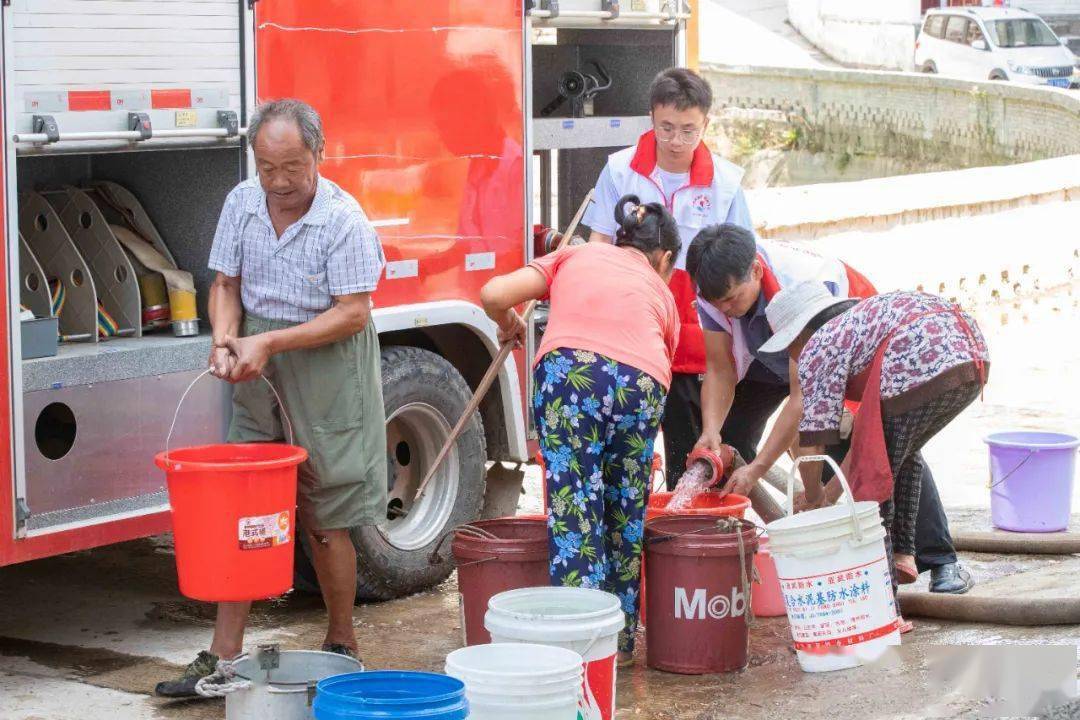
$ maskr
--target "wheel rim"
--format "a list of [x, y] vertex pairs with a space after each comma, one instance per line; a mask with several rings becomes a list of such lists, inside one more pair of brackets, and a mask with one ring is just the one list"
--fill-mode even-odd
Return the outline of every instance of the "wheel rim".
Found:
[[404, 405], [387, 418], [387, 442], [389, 465], [388, 519], [396, 509], [407, 511], [407, 516], [389, 519], [383, 533], [391, 545], [402, 550], [415, 550], [426, 546], [441, 536], [453, 511], [457, 498], [460, 479], [457, 447], [453, 446], [418, 503], [413, 504], [413, 498], [425, 474], [450, 434], [451, 427], [443, 415], [431, 405], [417, 402]]

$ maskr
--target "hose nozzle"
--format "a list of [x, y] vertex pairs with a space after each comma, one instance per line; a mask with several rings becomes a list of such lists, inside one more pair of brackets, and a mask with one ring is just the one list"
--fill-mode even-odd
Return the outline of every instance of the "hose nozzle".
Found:
[[698, 448], [692, 451], [687, 458], [686, 464], [689, 466], [694, 463], [704, 463], [708, 468], [709, 485], [716, 485], [724, 478], [726, 469], [732, 467], [734, 455], [734, 449], [727, 445], [722, 445], [720, 453], [704, 448]]

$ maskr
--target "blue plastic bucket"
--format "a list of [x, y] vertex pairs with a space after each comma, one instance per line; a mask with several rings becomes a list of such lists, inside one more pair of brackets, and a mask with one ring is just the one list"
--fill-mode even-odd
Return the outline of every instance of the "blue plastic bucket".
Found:
[[1004, 530], [1020, 532], [1051, 532], [1067, 530], [1070, 518], [1072, 493], [1076, 466], [1076, 451], [1080, 444], [1080, 438], [1062, 433], [1030, 431], [1013, 431], [993, 434], [985, 438], [989, 451], [991, 483], [991, 516], [993, 526]]
[[464, 683], [456, 678], [432, 673], [397, 671], [352, 672], [327, 678], [318, 683], [313, 708], [315, 720], [465, 720], [469, 714]]

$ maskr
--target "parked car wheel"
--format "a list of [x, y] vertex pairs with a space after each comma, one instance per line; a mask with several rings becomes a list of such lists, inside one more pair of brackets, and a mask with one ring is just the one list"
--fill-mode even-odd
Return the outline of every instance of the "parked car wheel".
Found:
[[[433, 554], [442, 537], [455, 527], [479, 519], [485, 495], [486, 444], [480, 413], [475, 413], [418, 504], [411, 501], [428, 468], [473, 394], [463, 377], [447, 360], [428, 350], [411, 347], [389, 347], [382, 350], [382, 374], [387, 433], [389, 475], [388, 520], [384, 526], [355, 528], [351, 533], [358, 560], [357, 599], [386, 600], [424, 590], [446, 579], [455, 567], [448, 551], [441, 552], [442, 561], [433, 564]], [[301, 591], [318, 592], [318, 584], [304, 541], [297, 542], [295, 585]], [[407, 510], [407, 517], [393, 517], [393, 508]]]

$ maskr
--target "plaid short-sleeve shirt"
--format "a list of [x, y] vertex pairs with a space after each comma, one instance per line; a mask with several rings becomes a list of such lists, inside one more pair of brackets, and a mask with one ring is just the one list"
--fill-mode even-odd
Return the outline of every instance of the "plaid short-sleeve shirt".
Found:
[[210, 269], [241, 280], [241, 296], [245, 313], [266, 319], [293, 322], [307, 322], [330, 308], [333, 296], [374, 291], [386, 262], [377, 234], [356, 200], [330, 180], [319, 177], [316, 195], [307, 214], [277, 237], [267, 207], [265, 194], [256, 177], [242, 182], [227, 197], [218, 224], [208, 264]]

